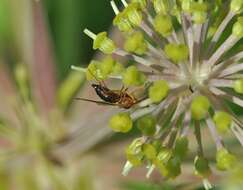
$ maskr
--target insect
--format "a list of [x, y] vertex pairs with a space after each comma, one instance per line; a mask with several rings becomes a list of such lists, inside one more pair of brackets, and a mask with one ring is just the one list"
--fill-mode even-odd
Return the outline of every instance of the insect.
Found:
[[132, 107], [134, 105], [140, 102], [145, 99], [139, 100], [138, 100], [131, 94], [127, 92], [128, 88], [124, 88], [124, 86], [119, 90], [113, 90], [109, 89], [103, 81], [100, 81], [96, 79], [95, 75], [92, 74], [91, 71], [89, 71], [98, 82], [98, 84], [91, 84], [91, 85], [94, 89], [96, 93], [103, 101], [99, 101], [83, 98], [76, 98], [77, 100], [81, 100], [86, 101], [93, 102], [98, 104], [107, 105], [117, 106], [121, 108], [128, 109]]

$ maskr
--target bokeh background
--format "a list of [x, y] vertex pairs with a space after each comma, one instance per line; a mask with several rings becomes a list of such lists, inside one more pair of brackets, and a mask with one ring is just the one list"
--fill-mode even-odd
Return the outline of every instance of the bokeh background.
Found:
[[[114, 16], [109, 0], [0, 0], [0, 145], [0, 190], [139, 190], [200, 189], [201, 180], [193, 176], [193, 169], [192, 165], [193, 153], [188, 158], [188, 163], [184, 164], [182, 177], [174, 181], [164, 182], [158, 172], [154, 173], [150, 179], [145, 179], [145, 169], [140, 168], [136, 169], [126, 178], [121, 175], [122, 168], [125, 162], [124, 150], [127, 145], [137, 133], [133, 130], [127, 137], [112, 134], [107, 125], [107, 119], [110, 115], [119, 110], [109, 107], [104, 107], [86, 103], [74, 101], [73, 98], [78, 96], [95, 98], [95, 94], [85, 80], [84, 74], [70, 69], [71, 65], [85, 67], [93, 57], [99, 56], [97, 52], [92, 50], [92, 41], [81, 32], [87, 27], [96, 33], [107, 30], [115, 35], [115, 31], [111, 28], [112, 20]], [[225, 187], [226, 175], [217, 173], [210, 179], [219, 186]], [[214, 148], [210, 140], [206, 140], [209, 154]], [[236, 143], [229, 138], [228, 143]], [[194, 139], [191, 139], [193, 151]], [[203, 138], [208, 138], [206, 133]]]

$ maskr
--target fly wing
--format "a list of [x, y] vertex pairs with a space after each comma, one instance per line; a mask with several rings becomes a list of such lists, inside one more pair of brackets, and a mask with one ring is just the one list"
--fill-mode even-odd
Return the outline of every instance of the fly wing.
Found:
[[92, 102], [97, 104], [100, 105], [104, 105], [117, 106], [117, 104], [106, 102], [102, 101], [98, 101], [84, 98], [75, 98], [75, 100], [79, 100], [88, 102]]

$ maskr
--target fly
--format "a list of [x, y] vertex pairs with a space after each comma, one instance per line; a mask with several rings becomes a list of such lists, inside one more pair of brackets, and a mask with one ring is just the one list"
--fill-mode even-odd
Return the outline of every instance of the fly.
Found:
[[96, 93], [100, 98], [100, 99], [104, 101], [99, 101], [83, 98], [77, 98], [75, 99], [80, 100], [87, 101], [103, 105], [106, 105], [117, 106], [121, 108], [128, 109], [132, 107], [134, 105], [138, 103], [144, 99], [138, 100], [132, 95], [127, 92], [128, 88], [124, 88], [123, 86], [120, 90], [113, 90], [109, 89], [103, 81], [102, 82], [97, 80], [95, 76], [89, 71], [99, 83], [100, 84], [91, 84], [91, 85], [94, 89]]

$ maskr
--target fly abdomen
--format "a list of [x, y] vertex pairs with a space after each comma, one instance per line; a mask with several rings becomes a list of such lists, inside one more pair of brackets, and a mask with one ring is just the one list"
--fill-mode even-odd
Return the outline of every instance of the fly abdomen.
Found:
[[100, 85], [92, 85], [95, 90], [97, 95], [103, 100], [106, 102], [113, 103], [117, 103], [120, 99], [120, 95], [116, 93], [113, 92], [107, 88]]

